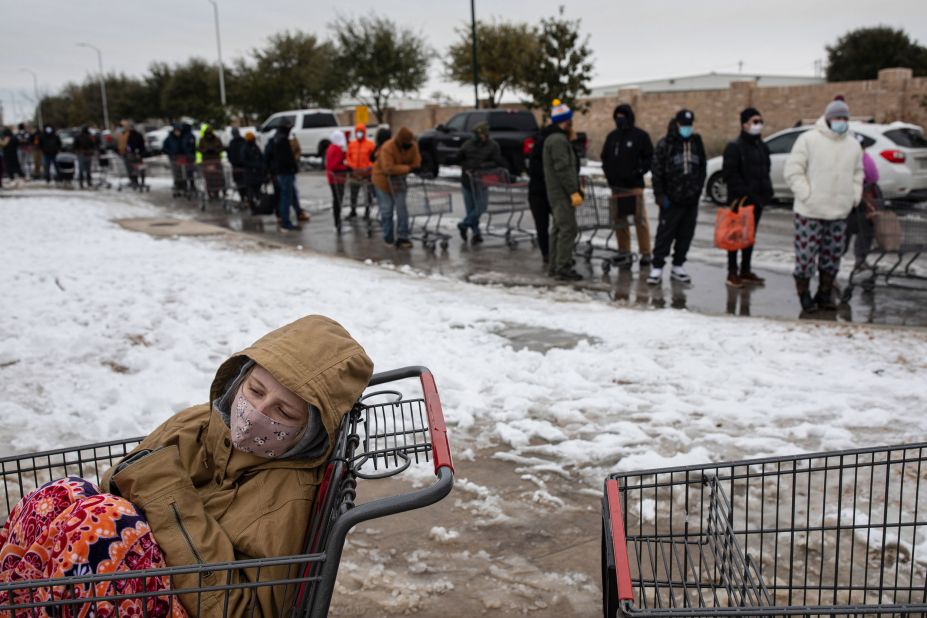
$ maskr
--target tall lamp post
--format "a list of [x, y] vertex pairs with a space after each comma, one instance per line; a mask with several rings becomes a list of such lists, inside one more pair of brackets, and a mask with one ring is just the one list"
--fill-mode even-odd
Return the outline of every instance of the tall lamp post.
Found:
[[475, 0], [471, 0], [471, 49], [472, 79], [474, 86], [475, 109], [479, 109], [478, 80], [477, 45], [477, 34], [475, 12]]
[[88, 43], [77, 43], [78, 46], [92, 49], [96, 52], [98, 59], [98, 64], [100, 76], [100, 84], [102, 101], [103, 115], [103, 122], [104, 120], [103, 130], [107, 130], [110, 129], [108, 110], [108, 104], [105, 83], [105, 77], [103, 67], [101, 50], [95, 46]]
[[219, 13], [217, 0], [207, 0], [212, 4], [214, 11], [214, 21], [215, 25], [217, 49], [218, 54], [219, 72], [220, 96], [221, 104], [224, 108], [226, 104], [226, 98], [224, 78], [224, 72], [221, 49], [221, 41], [219, 23]]
[[21, 68], [20, 71], [29, 73], [32, 75], [34, 88], [34, 94], [36, 102], [37, 116], [38, 125], [40, 129], [44, 126], [41, 107], [41, 100], [39, 96], [37, 84], [37, 74], [29, 68]]

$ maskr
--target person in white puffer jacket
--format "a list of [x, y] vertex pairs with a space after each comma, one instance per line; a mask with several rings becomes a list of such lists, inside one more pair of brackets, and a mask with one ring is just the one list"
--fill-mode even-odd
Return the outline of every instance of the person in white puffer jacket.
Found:
[[[796, 287], [803, 311], [811, 312], [816, 309], [835, 310], [836, 305], [833, 299], [833, 284], [837, 276], [846, 233], [846, 217], [859, 202], [862, 196], [864, 172], [861, 145], [848, 131], [849, 111], [847, 104], [839, 97], [828, 105], [823, 116], [815, 123], [814, 129], [803, 133], [797, 140], [785, 165], [784, 172], [786, 180], [794, 195], [795, 245], [796, 264], [794, 273]], [[816, 265], [820, 273], [819, 289], [813, 298], [809, 292]]]

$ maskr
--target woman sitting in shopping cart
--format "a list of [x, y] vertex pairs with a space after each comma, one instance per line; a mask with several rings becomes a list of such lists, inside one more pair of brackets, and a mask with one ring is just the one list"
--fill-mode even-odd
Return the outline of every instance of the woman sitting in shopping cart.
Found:
[[[362, 348], [337, 322], [321, 316], [307, 316], [272, 332], [221, 364], [211, 386], [210, 402], [189, 408], [168, 419], [104, 476], [101, 489], [76, 476], [54, 481], [29, 494], [15, 507], [0, 536], [0, 582], [226, 562], [247, 558], [273, 558], [301, 553], [322, 471], [343, 417], [360, 397], [372, 374], [372, 363]], [[119, 600], [118, 615], [181, 616], [283, 616], [288, 594], [284, 587], [250, 587], [246, 584], [289, 577], [288, 568], [268, 566], [259, 570], [193, 572], [172, 575], [174, 589], [232, 585], [232, 589], [188, 593], [169, 604], [160, 597], [149, 597], [144, 610], [139, 600]], [[167, 590], [172, 584], [167, 577], [145, 579], [145, 591]], [[86, 598], [78, 587], [66, 593], [58, 588], [48, 594], [69, 594], [71, 598]], [[14, 601], [0, 592], [0, 607]], [[25, 603], [35, 591], [25, 591]], [[86, 595], [100, 594], [91, 587]]]

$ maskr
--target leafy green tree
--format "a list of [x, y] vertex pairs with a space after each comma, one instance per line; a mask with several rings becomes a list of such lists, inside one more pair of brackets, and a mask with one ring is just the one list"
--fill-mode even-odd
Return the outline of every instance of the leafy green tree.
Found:
[[423, 37], [408, 29], [401, 27], [389, 19], [377, 16], [349, 19], [340, 17], [331, 25], [338, 51], [338, 65], [351, 95], [370, 107], [380, 123], [384, 120], [383, 113], [393, 95], [419, 91], [425, 84], [430, 57], [430, 51]]
[[160, 94], [160, 106], [163, 115], [172, 118], [178, 118], [185, 115], [200, 120], [221, 124], [227, 120], [226, 113], [221, 104], [219, 94], [218, 67], [214, 64], [199, 58], [192, 58], [185, 63], [176, 65], [171, 72], [170, 77], [162, 87]]
[[828, 62], [826, 74], [828, 81], [843, 81], [877, 79], [879, 69], [901, 67], [912, 68], [914, 76], [927, 76], [927, 48], [918, 44], [916, 40], [912, 40], [903, 29], [895, 29], [888, 26], [877, 26], [857, 29], [842, 35], [834, 45], [826, 47], [828, 55]]
[[546, 118], [549, 114], [550, 107], [553, 99], [559, 99], [576, 111], [583, 113], [588, 109], [588, 105], [579, 100], [590, 93], [588, 85], [592, 75], [593, 66], [591, 50], [588, 45], [588, 36], [582, 37], [580, 31], [580, 20], [567, 20], [564, 15], [564, 7], [560, 5], [558, 16], [542, 19], [539, 34], [538, 52], [530, 66], [530, 77], [522, 86], [522, 90], [530, 97], [525, 103], [532, 108], [541, 109]]
[[231, 85], [235, 100], [245, 112], [256, 115], [261, 119], [275, 112], [287, 109], [315, 106], [334, 107], [340, 97], [347, 89], [343, 77], [339, 75], [336, 67], [337, 57], [335, 46], [329, 42], [320, 42], [315, 35], [298, 31], [292, 33], [288, 31], [270, 36], [266, 47], [254, 51], [252, 63], [241, 59], [236, 62], [235, 77]]
[[[497, 107], [505, 92], [520, 90], [533, 80], [532, 67], [539, 53], [538, 31], [527, 24], [515, 24], [506, 22], [490, 23], [478, 21], [476, 26], [477, 40], [478, 77], [479, 84], [487, 93], [490, 108]], [[473, 84], [471, 30], [468, 25], [457, 28], [458, 40], [448, 48], [448, 57], [445, 67], [447, 76], [461, 85]]]

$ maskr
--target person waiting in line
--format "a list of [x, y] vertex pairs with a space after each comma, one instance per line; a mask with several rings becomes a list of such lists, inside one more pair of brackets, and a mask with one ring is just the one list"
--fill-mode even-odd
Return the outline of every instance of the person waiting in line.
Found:
[[636, 232], [641, 266], [649, 266], [651, 262], [651, 246], [649, 224], [643, 196], [644, 176], [651, 169], [653, 154], [653, 145], [649, 134], [635, 125], [634, 111], [629, 104], [620, 104], [614, 109], [613, 117], [616, 127], [607, 137], [601, 153], [602, 167], [612, 191], [612, 201], [610, 205], [610, 216], [615, 229], [619, 252], [615, 259], [616, 264], [629, 263], [631, 258], [631, 238], [626, 214], [620, 214], [631, 209]]
[[388, 126], [380, 126], [376, 132], [374, 148], [370, 155], [370, 159], [372, 163], [376, 163], [377, 156], [380, 150], [385, 143], [391, 139], [392, 133]]
[[18, 153], [20, 168], [26, 178], [36, 179], [38, 174], [33, 165], [33, 159], [32, 155], [33, 147], [33, 133], [29, 129], [25, 123], [19, 123], [16, 135], [19, 150]]
[[244, 137], [244, 143], [241, 149], [241, 160], [243, 171], [243, 181], [245, 189], [245, 201], [253, 211], [261, 193], [261, 189], [267, 176], [267, 172], [263, 155], [260, 148], [256, 143], [255, 133], [248, 131]]
[[[421, 157], [413, 132], [406, 127], [400, 127], [395, 136], [387, 140], [377, 151], [372, 178], [378, 202], [384, 242], [399, 249], [411, 249], [409, 221], [406, 205], [407, 186], [406, 177], [421, 166]], [[394, 210], [396, 222], [394, 235]]]
[[544, 175], [543, 156], [543, 145], [546, 138], [552, 133], [558, 130], [555, 124], [550, 123], [539, 131], [534, 138], [534, 142], [529, 157], [529, 173], [528, 194], [529, 206], [534, 220], [537, 237], [538, 247], [542, 255], [542, 263], [549, 264], [549, 231], [551, 211], [548, 199]]
[[[296, 212], [297, 221], [302, 222], [308, 222], [310, 217], [301, 206], [298, 184], [294, 181], [291, 204], [292, 208]], [[292, 148], [294, 158], [297, 164], [297, 174], [299, 170], [299, 165], [302, 159], [302, 150], [297, 136], [291, 131], [289, 138], [290, 147]]]
[[2, 137], [2, 155], [4, 168], [3, 172], [9, 180], [20, 186], [25, 180], [25, 175], [20, 165], [19, 154], [19, 141], [17, 135], [8, 127], [4, 127]]
[[[864, 174], [861, 144], [849, 133], [849, 108], [844, 100], [834, 100], [828, 104], [823, 115], [816, 122], [813, 129], [802, 133], [796, 141], [785, 165], [784, 172], [785, 178], [794, 195], [795, 245], [796, 264], [794, 274], [796, 289], [803, 312], [812, 312], [817, 309], [834, 310], [833, 285], [838, 273], [843, 250], [847, 216], [862, 198]], [[809, 292], [816, 266], [820, 274], [819, 288], [813, 298]]]
[[670, 122], [666, 136], [659, 141], [655, 149], [652, 167], [652, 177], [653, 193], [659, 209], [659, 221], [654, 250], [653, 267], [647, 280], [648, 284], [661, 285], [666, 257], [673, 251], [671, 278], [685, 284], [691, 283], [691, 278], [683, 268], [696, 228], [699, 202], [706, 177], [707, 164], [703, 143], [699, 134], [694, 131], [694, 113], [687, 109], [681, 109]]
[[340, 234], [342, 229], [341, 212], [348, 169], [345, 163], [347, 143], [344, 133], [337, 128], [329, 136], [329, 145], [325, 154], [325, 161], [326, 179], [332, 195], [332, 208], [335, 231]]
[[467, 242], [468, 232], [472, 231], [471, 243], [475, 245], [483, 242], [479, 226], [481, 214], [487, 209], [488, 194], [478, 178], [477, 172], [494, 168], [507, 168], [507, 162], [502, 155], [500, 145], [490, 137], [490, 124], [484, 121], [474, 126], [472, 137], [465, 142], [456, 155], [456, 160], [461, 166], [461, 185], [466, 214], [462, 221], [457, 226], [462, 239]]
[[878, 203], [883, 197], [878, 185], [880, 175], [874, 159], [863, 149], [863, 158], [864, 179], [863, 184], [863, 197], [861, 201], [847, 217], [847, 227], [844, 254], [848, 252], [854, 238], [853, 246], [854, 254], [854, 270], [861, 270], [868, 267], [866, 258], [874, 238], [874, 228], [872, 219]]
[[578, 228], [575, 209], [583, 205], [583, 196], [580, 190], [580, 185], [576, 153], [571, 143], [575, 136], [573, 131], [572, 110], [559, 100], [554, 100], [551, 110], [551, 121], [556, 128], [545, 138], [542, 155], [546, 192], [551, 209], [553, 220], [550, 236], [550, 254], [548, 268], [548, 275], [562, 281], [576, 281], [582, 279], [582, 275], [573, 268], [573, 254]]
[[87, 126], [83, 126], [79, 134], [75, 139], [74, 144], [74, 149], [77, 155], [79, 184], [80, 188], [84, 188], [85, 181], [88, 189], [93, 187], [91, 173], [93, 158], [96, 151], [96, 143]]
[[[762, 116], [758, 110], [749, 106], [740, 113], [741, 131], [737, 139], [728, 143], [724, 151], [722, 173], [727, 189], [727, 205], [735, 205], [743, 200], [746, 205], [752, 205], [756, 232], [765, 206], [774, 197], [770, 176], [770, 152], [761, 135], [764, 125]], [[754, 247], [752, 245], [741, 250], [741, 260], [738, 268], [737, 251], [728, 251], [728, 272], [726, 284], [731, 287], [738, 288], [744, 285], [763, 285], [764, 279], [753, 272], [751, 263]]]
[[55, 177], [57, 178], [59, 172], [57, 167], [56, 158], [62, 147], [62, 143], [60, 138], [52, 125], [45, 125], [44, 129], [39, 138], [39, 145], [42, 155], [46, 183], [50, 183], [52, 179], [51, 172], [51, 168], [55, 167]]
[[353, 139], [348, 143], [345, 164], [350, 170], [349, 184], [350, 202], [350, 212], [347, 218], [354, 219], [357, 215], [356, 211], [359, 194], [363, 186], [365, 193], [365, 210], [364, 219], [369, 221], [370, 211], [370, 205], [373, 199], [372, 187], [369, 183], [372, 166], [371, 156], [375, 148], [374, 142], [367, 138], [367, 131], [364, 123], [357, 123], [354, 128]]
[[232, 175], [233, 183], [239, 193], [242, 202], [246, 201], [247, 190], [244, 180], [244, 171], [242, 157], [245, 141], [240, 132], [238, 127], [231, 128], [231, 137], [227, 149], [227, 157], [232, 170]]
[[277, 214], [278, 226], [281, 231], [298, 231], [302, 227], [291, 222], [290, 213], [295, 182], [295, 176], [298, 170], [298, 165], [290, 144], [289, 135], [293, 125], [290, 121], [285, 119], [280, 125], [266, 147], [264, 154], [268, 170], [274, 180], [274, 186], [275, 192], [278, 197], [278, 210]]
[[[359, 343], [337, 321], [311, 314], [270, 332], [249, 347], [225, 360], [218, 368], [205, 402], [172, 415], [104, 475], [99, 487], [77, 476], [52, 481], [30, 493], [14, 507], [0, 536], [0, 582], [84, 575], [118, 574], [145, 569], [285, 557], [304, 552], [306, 530], [315, 510], [315, 500], [329, 454], [335, 445], [342, 419], [354, 406], [371, 379], [373, 363]], [[294, 567], [269, 565], [254, 569], [202, 572], [179, 569], [174, 574], [129, 581], [135, 586], [106, 588], [116, 599], [80, 605], [80, 599], [100, 594], [95, 585], [54, 588], [51, 593], [77, 602], [64, 615], [106, 615], [207, 618], [287, 615], [297, 592], [294, 586], [257, 586], [253, 584], [294, 577]], [[137, 592], [144, 582], [144, 591], [156, 593], [143, 599], [118, 599], [119, 592]], [[157, 592], [205, 587], [220, 588], [172, 596], [171, 601]], [[10, 591], [0, 592], [0, 604], [10, 605]]]

